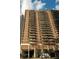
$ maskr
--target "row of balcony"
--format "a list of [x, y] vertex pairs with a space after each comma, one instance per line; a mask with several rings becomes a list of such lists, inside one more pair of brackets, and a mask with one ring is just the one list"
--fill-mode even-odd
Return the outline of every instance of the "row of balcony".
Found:
[[[39, 14], [40, 22], [40, 30], [42, 34], [42, 38], [44, 42], [48, 42], [51, 43], [49, 42], [54, 42], [53, 34], [52, 33], [50, 24], [49, 19], [47, 13], [43, 11], [42, 13], [42, 10]], [[49, 43], [47, 43], [47, 44], [48, 44]]]
[[[42, 11], [38, 13], [39, 19], [38, 17], [40, 28], [41, 29], [39, 29], [41, 34], [40, 39], [41, 37], [40, 41], [41, 40], [44, 42], [54, 42], [53, 33], [52, 33], [50, 24], [48, 16], [46, 12], [44, 11]], [[30, 15], [29, 22], [28, 26], [29, 24], [29, 34], [28, 35], [30, 36], [28, 37], [31, 42], [37, 42], [37, 29], [36, 25], [37, 27], [36, 22], [36, 15], [35, 11], [31, 11], [29, 15]]]
[[36, 28], [36, 16], [34, 11], [31, 11], [29, 15], [30, 15], [29, 24], [29, 41], [32, 42], [36, 42], [37, 40], [37, 35], [36, 31], [37, 33]]

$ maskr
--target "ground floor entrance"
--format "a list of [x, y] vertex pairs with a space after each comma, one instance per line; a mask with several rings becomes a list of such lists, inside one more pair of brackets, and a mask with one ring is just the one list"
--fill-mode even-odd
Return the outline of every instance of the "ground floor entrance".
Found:
[[[33, 58], [36, 59], [36, 58], [39, 59], [40, 58], [40, 59], [44, 59], [45, 58], [46, 59], [47, 58], [47, 59], [50, 58], [51, 59], [51, 58], [53, 59], [54, 58], [54, 59], [59, 59], [59, 49], [56, 48], [56, 46], [53, 45], [50, 45], [50, 46], [49, 45], [40, 45], [40, 46], [37, 46], [37, 45], [26, 45], [24, 46], [25, 45], [21, 46], [21, 54], [20, 55], [21, 55], [21, 58], [24, 58], [24, 59], [33, 59]], [[56, 49], [55, 48], [56, 48]]]
[[59, 57], [59, 51], [54, 51], [51, 49], [47, 50], [47, 49], [40, 50], [42, 49], [37, 49], [39, 50], [31, 50], [27, 51], [29, 50], [22, 51], [21, 56], [21, 58], [50, 58]]

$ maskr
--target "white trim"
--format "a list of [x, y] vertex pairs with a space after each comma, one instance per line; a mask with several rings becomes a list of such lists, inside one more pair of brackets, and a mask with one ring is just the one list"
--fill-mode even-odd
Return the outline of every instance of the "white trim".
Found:
[[25, 43], [20, 44], [23, 45], [29, 45], [31, 44]]

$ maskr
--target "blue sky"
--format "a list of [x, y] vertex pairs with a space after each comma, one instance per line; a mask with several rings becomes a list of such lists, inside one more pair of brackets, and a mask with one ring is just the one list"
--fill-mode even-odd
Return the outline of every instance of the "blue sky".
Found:
[[[45, 8], [49, 9], [53, 9], [54, 8], [55, 9], [57, 2], [56, 4], [56, 0], [40, 0], [43, 2], [41, 3], [46, 3], [46, 5], [41, 9], [47, 9]], [[35, 0], [32, 0], [33, 3]]]
[[25, 10], [59, 10], [59, 0], [20, 0], [21, 13], [24, 13]]

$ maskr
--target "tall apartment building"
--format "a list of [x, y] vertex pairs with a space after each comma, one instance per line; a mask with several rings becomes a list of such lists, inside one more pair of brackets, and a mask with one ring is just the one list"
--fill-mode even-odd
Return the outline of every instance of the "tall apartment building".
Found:
[[[59, 31], [58, 27], [59, 29], [58, 24], [56, 21], [57, 18], [54, 16], [59, 16], [58, 14], [53, 11], [48, 11], [50, 10], [46, 11], [38, 11], [30, 10], [26, 10], [25, 13], [26, 14], [21, 17], [21, 39], [20, 43], [21, 47], [20, 46], [21, 50], [20, 52], [21, 54], [21, 58], [35, 58], [33, 59], [38, 58], [43, 58], [41, 57], [53, 58], [58, 56], [58, 54], [56, 52], [60, 51], [59, 50], [58, 46], [59, 48]], [[58, 12], [57, 10], [56, 12]]]

